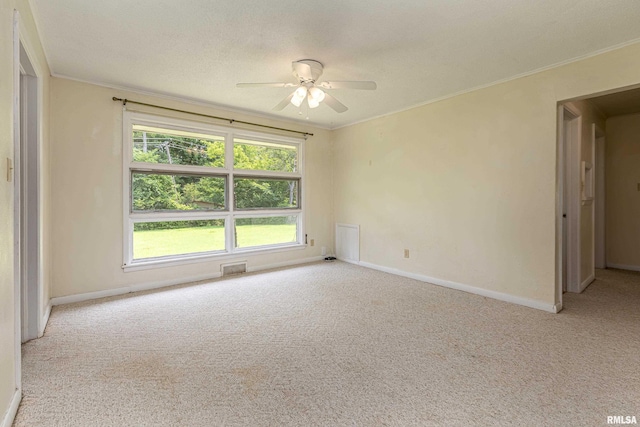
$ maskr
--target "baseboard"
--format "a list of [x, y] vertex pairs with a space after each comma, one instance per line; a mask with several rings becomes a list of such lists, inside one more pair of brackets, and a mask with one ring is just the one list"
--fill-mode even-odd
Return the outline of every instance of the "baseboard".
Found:
[[45, 309], [40, 326], [38, 337], [42, 337], [46, 328], [50, 315], [52, 307], [51, 301], [50, 301]]
[[587, 279], [580, 284], [579, 293], [583, 292], [595, 279], [595, 274], [591, 274]]
[[317, 256], [315, 257], [310, 257], [296, 260], [288, 261], [277, 263], [275, 263], [253, 267], [247, 266], [247, 272], [254, 272], [290, 266], [309, 263], [316, 262], [323, 260], [326, 256]]
[[[108, 297], [122, 295], [129, 293], [156, 289], [199, 281], [216, 279], [221, 277], [221, 272], [213, 272], [207, 274], [193, 277], [174, 279], [169, 280], [145, 283], [107, 290], [57, 297], [51, 299], [51, 305], [54, 306], [91, 300]], [[314, 262], [321, 261], [324, 257], [318, 256], [283, 262], [264, 265], [248, 268], [247, 271], [251, 272], [289, 266]]]
[[16, 389], [13, 396], [9, 407], [0, 425], [0, 427], [11, 427], [13, 423], [19, 407], [22, 398], [20, 389]]
[[221, 272], [216, 272], [198, 276], [145, 283], [118, 288], [106, 290], [72, 295], [52, 298], [50, 303], [54, 306], [91, 300], [127, 294], [129, 293], [150, 290], [198, 281], [214, 279], [221, 277]]
[[628, 265], [615, 264], [609, 263], [607, 261], [606, 267], [608, 268], [612, 268], [625, 270], [636, 271], [640, 271], [640, 266]]
[[440, 286], [470, 293], [498, 300], [520, 305], [553, 313], [557, 313], [562, 307], [557, 304], [551, 304], [536, 300], [514, 296], [509, 294], [498, 292], [460, 283], [445, 280], [408, 272], [393, 268], [386, 267], [366, 262], [360, 261], [358, 265], [369, 268], [421, 281]]
[[[359, 261], [347, 259], [339, 258], [340, 261], [356, 265], [361, 265], [361, 262]], [[372, 268], [374, 267], [369, 267]]]

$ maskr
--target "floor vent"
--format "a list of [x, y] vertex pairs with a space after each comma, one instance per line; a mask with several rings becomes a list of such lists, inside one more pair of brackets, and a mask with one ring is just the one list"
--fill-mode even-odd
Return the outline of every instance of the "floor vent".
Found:
[[242, 263], [226, 264], [222, 264], [221, 266], [221, 270], [222, 276], [234, 275], [244, 273], [246, 273], [247, 269], [247, 263], [245, 262], [240, 262]]

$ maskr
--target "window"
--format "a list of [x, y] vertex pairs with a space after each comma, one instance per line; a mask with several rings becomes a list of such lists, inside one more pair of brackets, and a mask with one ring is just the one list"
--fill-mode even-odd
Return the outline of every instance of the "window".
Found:
[[132, 112], [124, 112], [125, 245], [124, 243], [124, 269], [259, 251], [278, 250], [303, 247], [302, 204], [303, 175], [301, 170], [303, 141], [299, 139], [282, 137]]

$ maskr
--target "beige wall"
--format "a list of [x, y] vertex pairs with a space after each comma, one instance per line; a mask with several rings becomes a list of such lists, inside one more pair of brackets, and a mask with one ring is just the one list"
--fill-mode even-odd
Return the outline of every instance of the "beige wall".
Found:
[[43, 305], [49, 302], [49, 288], [50, 244], [49, 227], [50, 209], [49, 164], [48, 160], [49, 156], [49, 71], [27, 0], [9, 0], [0, 2], [0, 196], [0, 272], [0, 349], [0, 423], [8, 409], [16, 387], [15, 377], [16, 367], [14, 363], [15, 314], [14, 310], [13, 227], [13, 183], [6, 180], [6, 158], [14, 159], [13, 138], [14, 130], [13, 99], [14, 85], [13, 72], [14, 68], [13, 53], [13, 15], [14, 9], [20, 12], [21, 39], [28, 49], [33, 63], [40, 78], [42, 103], [40, 130], [41, 152], [41, 193], [42, 213], [41, 224], [43, 236], [42, 249], [43, 263], [42, 276], [44, 291]]
[[[52, 102], [57, 106], [52, 112], [52, 138], [56, 148], [52, 153], [53, 214], [55, 250], [53, 254], [52, 293], [53, 297], [116, 289], [130, 286], [171, 281], [187, 282], [195, 278], [218, 273], [220, 261], [212, 261], [140, 271], [124, 272], [122, 268], [123, 217], [122, 152], [122, 104], [112, 101], [113, 96], [222, 116], [232, 116], [238, 120], [245, 120], [315, 133], [305, 144], [306, 203], [305, 220], [308, 237], [315, 240], [315, 247], [266, 255], [239, 256], [238, 259], [248, 259], [248, 267], [252, 268], [320, 256], [322, 246], [332, 248], [331, 173], [330, 131], [248, 116], [115, 90], [65, 79], [52, 78]], [[159, 114], [168, 114], [160, 109]], [[226, 258], [225, 263], [234, 261]]]
[[[556, 147], [556, 112], [557, 102], [640, 83], [640, 43], [578, 62], [332, 132], [237, 114], [236, 118], [316, 132], [306, 145], [307, 187], [306, 223], [308, 236], [316, 240], [315, 248], [247, 258], [253, 267], [320, 255], [320, 246], [333, 246], [333, 221], [361, 224], [361, 260], [407, 272], [461, 283], [551, 305], [555, 303]], [[216, 261], [127, 273], [122, 272], [122, 160], [122, 108], [110, 98], [115, 95], [226, 116], [222, 111], [60, 79], [51, 79], [50, 91], [46, 63], [26, 0], [0, 1], [0, 160], [13, 156], [12, 9], [20, 9], [28, 38], [43, 73], [43, 179], [49, 186], [43, 187], [45, 280], [54, 297], [170, 280], [185, 280], [220, 270]], [[11, 349], [14, 341], [12, 229], [13, 217], [12, 184], [0, 179], [0, 259], [0, 348]], [[15, 388], [13, 352], [0, 352], [0, 414], [5, 412]], [[48, 121], [49, 93], [51, 97], [51, 127]], [[411, 250], [410, 259], [403, 259], [403, 249]], [[54, 149], [48, 150], [49, 128]]]
[[605, 168], [606, 178], [606, 249], [607, 265], [624, 268], [640, 269], [640, 194], [638, 187], [640, 180], [640, 113], [609, 118], [606, 123], [606, 164]]
[[[556, 192], [557, 102], [640, 83], [640, 43], [574, 63], [409, 110], [340, 129], [335, 132], [334, 159], [335, 222], [360, 224], [360, 255], [363, 262], [527, 299], [550, 307], [556, 303]], [[404, 248], [411, 250], [411, 258], [403, 258]]]

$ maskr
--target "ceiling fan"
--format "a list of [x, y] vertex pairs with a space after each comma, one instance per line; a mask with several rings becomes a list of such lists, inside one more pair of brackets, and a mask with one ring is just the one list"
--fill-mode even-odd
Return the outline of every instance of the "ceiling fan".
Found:
[[374, 81], [330, 81], [317, 82], [323, 72], [323, 66], [320, 62], [309, 59], [305, 59], [292, 62], [292, 73], [299, 83], [238, 83], [236, 86], [240, 88], [251, 87], [273, 87], [296, 88], [293, 92], [272, 109], [276, 111], [280, 111], [290, 104], [300, 108], [305, 98], [309, 108], [316, 108], [323, 102], [337, 112], [340, 113], [347, 111], [347, 107], [330, 94], [324, 91], [328, 89], [347, 89], [374, 90], [378, 87]]

